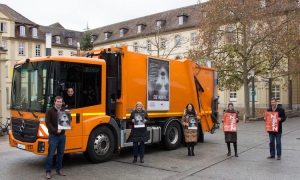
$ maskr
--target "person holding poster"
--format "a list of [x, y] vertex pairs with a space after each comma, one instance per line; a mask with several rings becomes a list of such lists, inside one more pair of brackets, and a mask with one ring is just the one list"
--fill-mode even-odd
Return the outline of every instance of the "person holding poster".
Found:
[[[227, 144], [228, 151], [227, 156], [230, 156], [231, 154], [230, 142], [231, 144], [232, 142], [234, 146], [235, 156], [236, 157], [238, 157], [237, 148], [237, 132], [227, 132], [225, 131], [224, 133], [225, 137], [225, 141]], [[234, 108], [233, 103], [229, 102], [231, 103], [228, 103], [228, 109], [223, 112], [231, 113], [235, 113], [236, 115], [236, 123], [238, 123], [239, 122], [238, 117], [238, 111], [235, 111]], [[222, 121], [224, 124], [223, 120], [222, 118]]]
[[181, 121], [184, 128], [184, 131], [185, 141], [187, 144], [188, 152], [188, 156], [195, 156], [194, 150], [194, 146], [197, 141], [197, 128], [192, 128], [190, 127], [195, 126], [196, 123], [188, 121], [191, 120], [195, 121], [197, 118], [197, 114], [194, 108], [193, 104], [189, 103], [190, 104], [187, 104], [182, 117], [182, 121]]
[[[144, 125], [145, 126], [141, 126], [141, 124], [146, 124], [149, 120], [147, 112], [144, 110], [143, 105], [141, 102], [137, 102], [134, 109], [131, 114], [130, 119], [131, 119], [131, 123], [134, 124], [131, 131], [130, 138], [133, 143], [133, 152], [134, 158], [133, 163], [135, 163], [137, 162], [138, 152], [138, 148], [139, 146], [140, 162], [140, 163], [144, 163], [144, 154], [145, 146], [144, 142], [148, 141], [149, 137], [149, 135], [147, 131], [147, 127]], [[142, 117], [142, 119], [143, 123], [140, 122], [140, 118]], [[140, 146], [137, 144], [140, 143]]]
[[56, 150], [57, 151], [56, 160], [56, 173], [61, 176], [65, 176], [65, 174], [61, 171], [62, 167], [62, 163], [64, 154], [66, 139], [65, 130], [58, 129], [58, 113], [65, 110], [62, 106], [63, 102], [63, 98], [60, 96], [56, 96], [54, 100], [54, 104], [51, 108], [47, 109], [45, 119], [47, 128], [48, 128], [49, 137], [48, 144], [49, 144], [48, 153], [46, 160], [46, 173], [45, 178], [47, 179], [51, 179], [51, 170], [53, 161], [53, 157]]
[[277, 159], [277, 160], [281, 160], [281, 142], [282, 126], [282, 122], [284, 122], [286, 120], [285, 111], [282, 107], [277, 105], [277, 101], [276, 98], [271, 98], [271, 107], [266, 111], [271, 112], [278, 112], [278, 119], [277, 119], [279, 123], [278, 124], [278, 132], [274, 132], [268, 131], [269, 135], [270, 143], [269, 142], [270, 152], [270, 156], [267, 157], [267, 159], [271, 159], [275, 158], [275, 138], [276, 140]]

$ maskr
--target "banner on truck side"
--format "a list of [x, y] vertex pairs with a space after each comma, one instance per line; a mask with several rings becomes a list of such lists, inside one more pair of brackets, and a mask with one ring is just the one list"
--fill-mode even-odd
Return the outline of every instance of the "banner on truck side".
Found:
[[147, 111], [165, 111], [169, 110], [170, 106], [170, 83], [170, 72], [169, 74], [170, 66], [169, 61], [162, 60], [149, 57], [148, 56], [147, 81]]

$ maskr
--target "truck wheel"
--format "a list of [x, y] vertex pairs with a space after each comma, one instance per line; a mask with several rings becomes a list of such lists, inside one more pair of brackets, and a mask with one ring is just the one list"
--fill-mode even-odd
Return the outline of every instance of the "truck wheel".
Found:
[[182, 133], [180, 125], [177, 122], [173, 121], [168, 126], [165, 134], [162, 138], [163, 147], [164, 147], [169, 150], [172, 150], [177, 149], [181, 142], [182, 137]]
[[100, 163], [108, 160], [112, 157], [114, 149], [114, 137], [112, 132], [109, 128], [102, 126], [93, 130], [89, 138], [86, 152], [84, 153], [85, 157], [90, 157], [86, 159], [93, 161], [91, 162], [95, 163]]

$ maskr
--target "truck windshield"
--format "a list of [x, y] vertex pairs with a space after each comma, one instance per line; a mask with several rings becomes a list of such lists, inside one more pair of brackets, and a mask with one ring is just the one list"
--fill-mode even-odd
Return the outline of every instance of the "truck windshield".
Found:
[[45, 109], [44, 105], [45, 103], [46, 78], [46, 77], [50, 63], [49, 61], [42, 61], [40, 62], [32, 62], [16, 65], [14, 68], [14, 73], [12, 81], [13, 87], [12, 85], [11, 105], [11, 109], [15, 110], [19, 110], [31, 112], [43, 112]]

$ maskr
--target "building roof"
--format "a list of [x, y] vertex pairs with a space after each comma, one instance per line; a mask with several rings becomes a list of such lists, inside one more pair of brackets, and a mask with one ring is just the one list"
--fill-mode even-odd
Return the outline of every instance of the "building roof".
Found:
[[33, 22], [28, 19], [8, 6], [4, 4], [0, 4], [0, 9], [4, 11], [9, 14], [15, 18], [16, 18], [15, 22], [34, 25], [37, 24]]
[[[155, 29], [157, 20], [165, 22], [160, 31], [165, 32], [183, 29], [195, 27], [197, 26], [198, 14], [197, 12], [201, 13], [201, 8], [200, 4], [193, 5], [176, 9], [162, 12], [142, 17], [105, 26], [90, 30], [94, 33], [93, 34], [98, 34], [98, 38], [94, 42], [95, 45], [116, 41], [121, 41], [130, 38], [140, 37], [157, 33]], [[182, 25], [178, 24], [178, 16], [185, 16], [185, 20], [186, 19]], [[144, 29], [139, 33], [137, 33], [137, 25], [144, 24]], [[120, 29], [124, 28], [128, 29], [127, 33], [120, 37]], [[105, 41], [105, 32], [110, 32], [111, 36]]]

